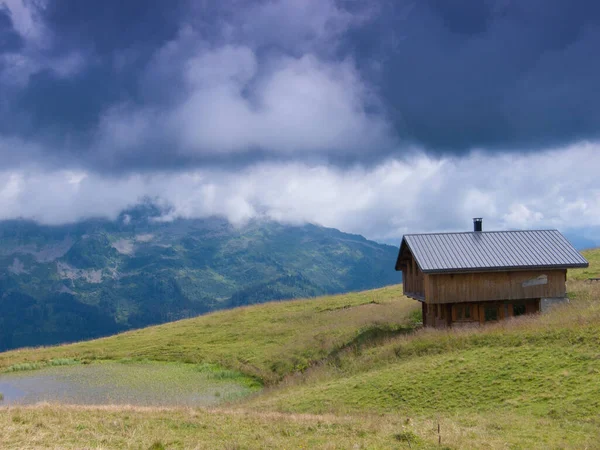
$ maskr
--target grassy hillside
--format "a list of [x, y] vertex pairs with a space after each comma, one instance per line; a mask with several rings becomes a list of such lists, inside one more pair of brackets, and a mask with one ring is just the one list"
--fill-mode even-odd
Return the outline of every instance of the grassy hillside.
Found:
[[[541, 434], [502, 436], [507, 441], [516, 444], [525, 440], [534, 446], [541, 438], [547, 446], [556, 441], [576, 439], [568, 430], [570, 425], [581, 432], [582, 443], [600, 435], [600, 288], [580, 283], [574, 286], [577, 295], [570, 306], [559, 308], [545, 316], [521, 319], [475, 331], [425, 331], [409, 336], [395, 338], [382, 345], [366, 350], [358, 355], [347, 355], [333, 367], [321, 367], [305, 377], [302, 383], [293, 384], [254, 401], [254, 406], [262, 410], [301, 413], [305, 412], [346, 414], [383, 413], [425, 418], [465, 416], [513, 418], [513, 431], [533, 429], [540, 423], [553, 424]], [[505, 424], [498, 429], [508, 432]]]
[[82, 360], [131, 358], [192, 363], [214, 363], [252, 375], [267, 383], [272, 383], [293, 372], [303, 370], [345, 347], [378, 337], [391, 336], [409, 331], [413, 313], [419, 309], [417, 303], [403, 296], [401, 285], [374, 290], [314, 299], [271, 303], [218, 312], [194, 318], [133, 331], [102, 339], [57, 347], [16, 350], [0, 354], [0, 369], [6, 369], [15, 364], [47, 362], [61, 357]]
[[582, 269], [575, 269], [569, 271], [569, 278], [577, 280], [586, 280], [590, 278], [600, 278], [600, 247], [595, 249], [591, 249], [581, 252], [590, 264], [588, 268]]
[[[421, 330], [405, 333], [415, 320], [418, 304], [401, 296], [401, 286], [312, 300], [274, 303], [228, 311], [99, 340], [61, 347], [17, 351], [0, 354], [0, 366], [6, 369], [12, 364], [68, 357], [82, 359], [133, 357], [174, 361], [211, 362], [258, 377], [268, 385], [261, 393], [224, 408], [198, 409], [35, 407], [10, 408], [0, 415], [0, 423], [7, 431], [0, 439], [1, 446], [29, 439], [36, 446], [51, 436], [62, 448], [81, 445], [68, 430], [83, 429], [84, 443], [91, 447], [126, 447], [140, 444], [142, 448], [194, 448], [297, 448], [524, 448], [599, 448], [600, 436], [600, 284], [583, 281], [600, 268], [596, 250], [585, 253], [592, 265], [587, 271], [570, 273], [568, 287], [571, 303], [540, 316], [524, 317], [478, 329], [464, 330]], [[132, 432], [141, 440], [131, 441]]]

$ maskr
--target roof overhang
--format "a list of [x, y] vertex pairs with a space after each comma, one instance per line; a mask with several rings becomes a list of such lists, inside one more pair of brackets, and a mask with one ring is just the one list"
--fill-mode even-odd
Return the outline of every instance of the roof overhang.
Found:
[[563, 265], [531, 266], [520, 266], [500, 267], [480, 268], [482, 267], [472, 268], [457, 268], [438, 270], [426, 270], [422, 273], [429, 274], [438, 274], [473, 273], [488, 273], [492, 272], [521, 271], [544, 270], [562, 270], [580, 268], [587, 268], [590, 264], [580, 264], [578, 265]]
[[395, 266], [395, 270], [397, 271], [401, 271], [404, 265], [404, 263], [409, 259], [404, 256], [406, 254], [407, 248], [409, 251], [409, 247], [407, 243], [405, 238], [403, 236], [400, 246]]

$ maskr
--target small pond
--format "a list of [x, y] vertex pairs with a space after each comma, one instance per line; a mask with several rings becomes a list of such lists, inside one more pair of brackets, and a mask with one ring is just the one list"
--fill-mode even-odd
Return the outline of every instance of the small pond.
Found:
[[91, 405], [112, 404], [126, 404], [146, 406], [210, 406], [243, 397], [257, 391], [261, 387], [252, 380], [236, 372], [221, 369], [211, 365], [202, 365], [150, 362], [99, 362], [101, 363], [48, 367], [34, 370], [4, 373], [0, 373], [0, 392], [3, 396], [0, 406], [44, 402]]

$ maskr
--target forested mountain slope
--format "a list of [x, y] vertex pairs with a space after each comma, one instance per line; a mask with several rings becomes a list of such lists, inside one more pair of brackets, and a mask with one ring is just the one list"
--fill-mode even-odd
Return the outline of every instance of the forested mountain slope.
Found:
[[217, 309], [281, 299], [306, 297], [379, 287], [399, 282], [401, 277], [393, 270], [396, 248], [335, 230], [312, 225], [293, 226], [258, 220], [237, 228], [222, 219], [160, 221], [162, 211], [151, 205], [144, 205], [122, 213], [116, 221], [94, 220], [63, 226], [43, 226], [27, 221], [0, 221], [0, 350], [78, 340], [115, 333], [119, 331], [193, 316]]

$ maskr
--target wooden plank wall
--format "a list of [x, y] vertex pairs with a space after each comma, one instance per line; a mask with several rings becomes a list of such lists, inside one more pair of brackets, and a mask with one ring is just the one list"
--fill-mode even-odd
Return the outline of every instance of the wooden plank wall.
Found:
[[411, 259], [407, 261], [406, 268], [403, 272], [403, 289], [405, 294], [415, 294], [424, 297], [425, 293], [424, 286], [424, 275], [416, 263], [415, 259], [411, 255]]
[[[425, 276], [425, 299], [427, 303], [449, 303], [472, 302], [499, 300], [512, 300], [532, 298], [557, 297], [566, 297], [566, 270], [525, 271], [452, 274], [430, 274]], [[548, 281], [544, 284], [536, 284], [539, 276], [546, 276]]]

